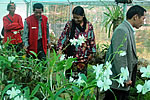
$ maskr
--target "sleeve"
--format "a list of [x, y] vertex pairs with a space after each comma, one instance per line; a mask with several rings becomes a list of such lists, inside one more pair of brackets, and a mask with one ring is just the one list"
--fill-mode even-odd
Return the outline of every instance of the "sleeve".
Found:
[[28, 34], [28, 25], [25, 19], [24, 26], [24, 31], [22, 37], [22, 38], [24, 45], [28, 47], [29, 46], [28, 41], [29, 37], [28, 36], [29, 32]]
[[69, 28], [70, 26], [68, 21], [67, 24], [66, 24], [64, 29], [63, 32], [62, 32], [60, 37], [59, 38], [57, 45], [57, 50], [60, 50], [58, 49], [62, 50], [63, 48], [63, 46], [65, 42], [67, 39], [67, 34], [69, 34]]
[[90, 28], [91, 27], [89, 39], [90, 49], [90, 54], [92, 54], [96, 52], [96, 46], [95, 39], [95, 35], [93, 30], [93, 26], [91, 24]]
[[4, 24], [3, 22], [5, 30], [13, 32], [14, 31], [23, 29], [23, 24], [21, 16], [17, 16], [16, 15], [16, 19], [18, 17], [18, 22], [16, 22], [10, 23], [7, 17], [5, 16], [3, 19]]
[[50, 43], [50, 39], [49, 30], [49, 25], [47, 21], [47, 39], [48, 43]]
[[113, 54], [113, 56], [112, 60], [113, 58], [113, 62], [115, 69], [115, 74], [117, 75], [121, 73], [121, 67], [126, 67], [124, 68], [128, 67], [127, 64], [128, 66], [127, 58], [127, 54], [123, 55], [124, 56], [120, 55], [120, 53], [118, 52], [122, 51], [126, 53], [127, 53], [127, 46], [128, 42], [127, 37], [127, 33], [122, 29], [117, 29], [114, 33], [112, 39], [112, 45], [111, 43]]

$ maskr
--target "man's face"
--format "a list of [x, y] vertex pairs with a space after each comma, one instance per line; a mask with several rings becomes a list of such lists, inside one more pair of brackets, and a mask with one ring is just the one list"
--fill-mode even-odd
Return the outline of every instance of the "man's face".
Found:
[[14, 13], [16, 9], [15, 5], [13, 5], [9, 7], [8, 11], [12, 14], [14, 14]]
[[73, 15], [73, 20], [74, 20], [76, 24], [81, 24], [83, 20], [83, 16], [78, 15], [74, 14]]
[[144, 16], [138, 17], [138, 15], [136, 18], [134, 27], [138, 29], [144, 24], [144, 21], [146, 17], [145, 16], [146, 16], [144, 12]]
[[35, 8], [35, 9], [34, 13], [36, 18], [39, 19], [40, 19], [41, 15], [43, 11], [42, 12], [42, 8], [40, 9]]

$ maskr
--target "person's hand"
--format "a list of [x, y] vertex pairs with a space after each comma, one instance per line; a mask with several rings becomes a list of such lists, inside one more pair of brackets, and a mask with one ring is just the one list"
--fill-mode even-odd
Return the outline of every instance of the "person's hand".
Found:
[[62, 55], [60, 54], [62, 54], [62, 50], [59, 49], [57, 53], [58, 54]]
[[51, 49], [51, 43], [48, 43], [48, 49]]
[[130, 79], [129, 81], [125, 83], [126, 88], [127, 87], [132, 85], [132, 81]]
[[24, 46], [23, 48], [26, 52], [27, 50], [27, 46]]
[[88, 57], [88, 61], [90, 61], [93, 57], [94, 56], [90, 55]]

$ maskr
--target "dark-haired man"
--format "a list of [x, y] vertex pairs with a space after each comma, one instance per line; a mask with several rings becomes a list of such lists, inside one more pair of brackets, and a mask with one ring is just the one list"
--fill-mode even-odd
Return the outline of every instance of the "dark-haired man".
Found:
[[[113, 94], [110, 90], [106, 91], [106, 94], [104, 100], [115, 100], [115, 96], [116, 96], [117, 100], [128, 100], [129, 93], [130, 87], [135, 85], [135, 81], [137, 68], [137, 63], [138, 59], [136, 54], [136, 50], [135, 35], [134, 37], [135, 32], [134, 28], [139, 29], [144, 23], [146, 10], [142, 7], [138, 5], [133, 5], [135, 6], [130, 7], [128, 11], [127, 10], [126, 18], [115, 30], [112, 37], [110, 46], [107, 53], [106, 59], [107, 61], [111, 60], [107, 58], [112, 58], [114, 57], [110, 57], [111, 55], [113, 56], [115, 54], [113, 61], [112, 62], [112, 69], [113, 75], [110, 77], [113, 78], [122, 72], [120, 71], [121, 67], [127, 67], [129, 72], [129, 76], [127, 80], [124, 82], [124, 86], [119, 86], [119, 85], [116, 81], [112, 81], [111, 89], [114, 93], [115, 95], [113, 95]], [[123, 51], [124, 53], [124, 55], [120, 55], [119, 53], [115, 53], [118, 51]]]
[[31, 53], [30, 51], [36, 52], [35, 53], [39, 56], [37, 57], [41, 60], [45, 60], [47, 51], [47, 47], [50, 48], [50, 42], [49, 31], [48, 18], [46, 16], [42, 15], [43, 9], [43, 5], [40, 3], [35, 3], [33, 6], [33, 12], [35, 13], [27, 18], [26, 19], [24, 23], [24, 30], [23, 37], [24, 49], [28, 52], [26, 53]]
[[7, 10], [9, 11], [9, 14], [3, 17], [4, 33], [4, 41], [2, 42], [7, 43], [5, 42], [9, 41], [9, 44], [13, 44], [15, 46], [9, 45], [9, 49], [12, 49], [12, 47], [15, 47], [17, 52], [19, 52], [21, 50], [22, 46], [22, 44], [21, 33], [20, 33], [23, 28], [23, 24], [21, 16], [17, 14], [15, 14], [16, 6], [14, 2], [10, 2], [7, 6]]

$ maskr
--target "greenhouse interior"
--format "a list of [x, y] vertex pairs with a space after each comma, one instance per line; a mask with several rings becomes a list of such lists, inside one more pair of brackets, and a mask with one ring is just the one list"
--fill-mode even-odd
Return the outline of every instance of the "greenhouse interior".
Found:
[[[110, 100], [150, 100], [150, 47], [150, 0], [0, 0], [0, 7], [1, 11], [0, 18], [0, 29], [1, 33], [0, 38], [0, 99], [3, 100], [107, 100], [106, 96], [107, 91], [111, 91], [115, 98]], [[146, 10], [142, 15], [140, 11], [137, 14], [133, 12], [129, 14], [136, 14], [129, 20], [127, 17], [130, 7], [138, 5]], [[115, 89], [120, 91], [123, 93], [127, 91], [129, 94], [127, 99], [119, 99], [117, 93], [110, 89]], [[15, 7], [15, 15], [22, 19], [15, 22], [15, 19], [10, 14], [12, 5]], [[120, 32], [119, 29], [125, 22], [133, 29]], [[76, 7], [83, 8], [85, 14], [80, 14], [74, 11]], [[35, 4], [39, 4], [43, 5], [42, 11], [38, 12], [40, 8], [36, 8]], [[109, 62], [107, 57], [106, 57], [109, 52], [111, 47], [117, 51], [112, 51], [109, 57]], [[79, 22], [82, 17], [83, 25], [82, 27], [81, 24], [77, 25], [77, 22]], [[112, 88], [115, 81], [119, 85], [115, 88]], [[36, 15], [41, 14], [36, 24]], [[12, 25], [18, 25], [22, 27], [18, 30], [15, 28], [18, 27]], [[72, 26], [76, 26], [77, 30], [72, 31]], [[72, 39], [68, 34], [73, 32], [74, 33]], [[75, 49], [70, 51], [66, 49], [70, 47]], [[135, 75], [132, 74], [135, 66], [136, 68]], [[18, 37], [22, 43], [12, 42], [13, 41], [19, 41]], [[42, 53], [44, 53], [44, 57], [39, 58], [41, 53], [43, 57]], [[84, 18], [86, 18], [87, 25], [85, 25]], [[132, 34], [135, 36], [129, 38], [129, 37], [127, 37]], [[36, 27], [29, 27], [33, 24]], [[122, 40], [124, 33], [125, 35], [124, 40]], [[71, 57], [67, 54], [71, 52]], [[113, 70], [117, 70], [115, 75]], [[30, 35], [33, 31], [35, 34]], [[29, 46], [33, 43], [32, 48]], [[44, 23], [44, 17], [46, 22], [48, 23]], [[131, 24], [131, 20], [135, 22]], [[136, 24], [140, 24], [140, 26], [136, 26]], [[2, 33], [3, 27], [4, 29], [4, 33]], [[126, 85], [128, 81], [130, 85]], [[127, 72], [122, 72], [126, 70], [127, 67]], [[133, 31], [134, 33], [127, 33]], [[92, 35], [89, 37], [85, 35]], [[36, 42], [38, 45], [34, 46]], [[78, 35], [75, 34], [79, 31]], [[115, 44], [118, 48], [114, 47]], [[35, 16], [35, 19], [31, 16]], [[143, 15], [145, 19], [142, 19]], [[126, 27], [121, 29], [127, 29]], [[40, 35], [42, 39], [39, 39]], [[18, 47], [20, 51], [17, 51]], [[131, 78], [135, 76], [133, 80]]]

